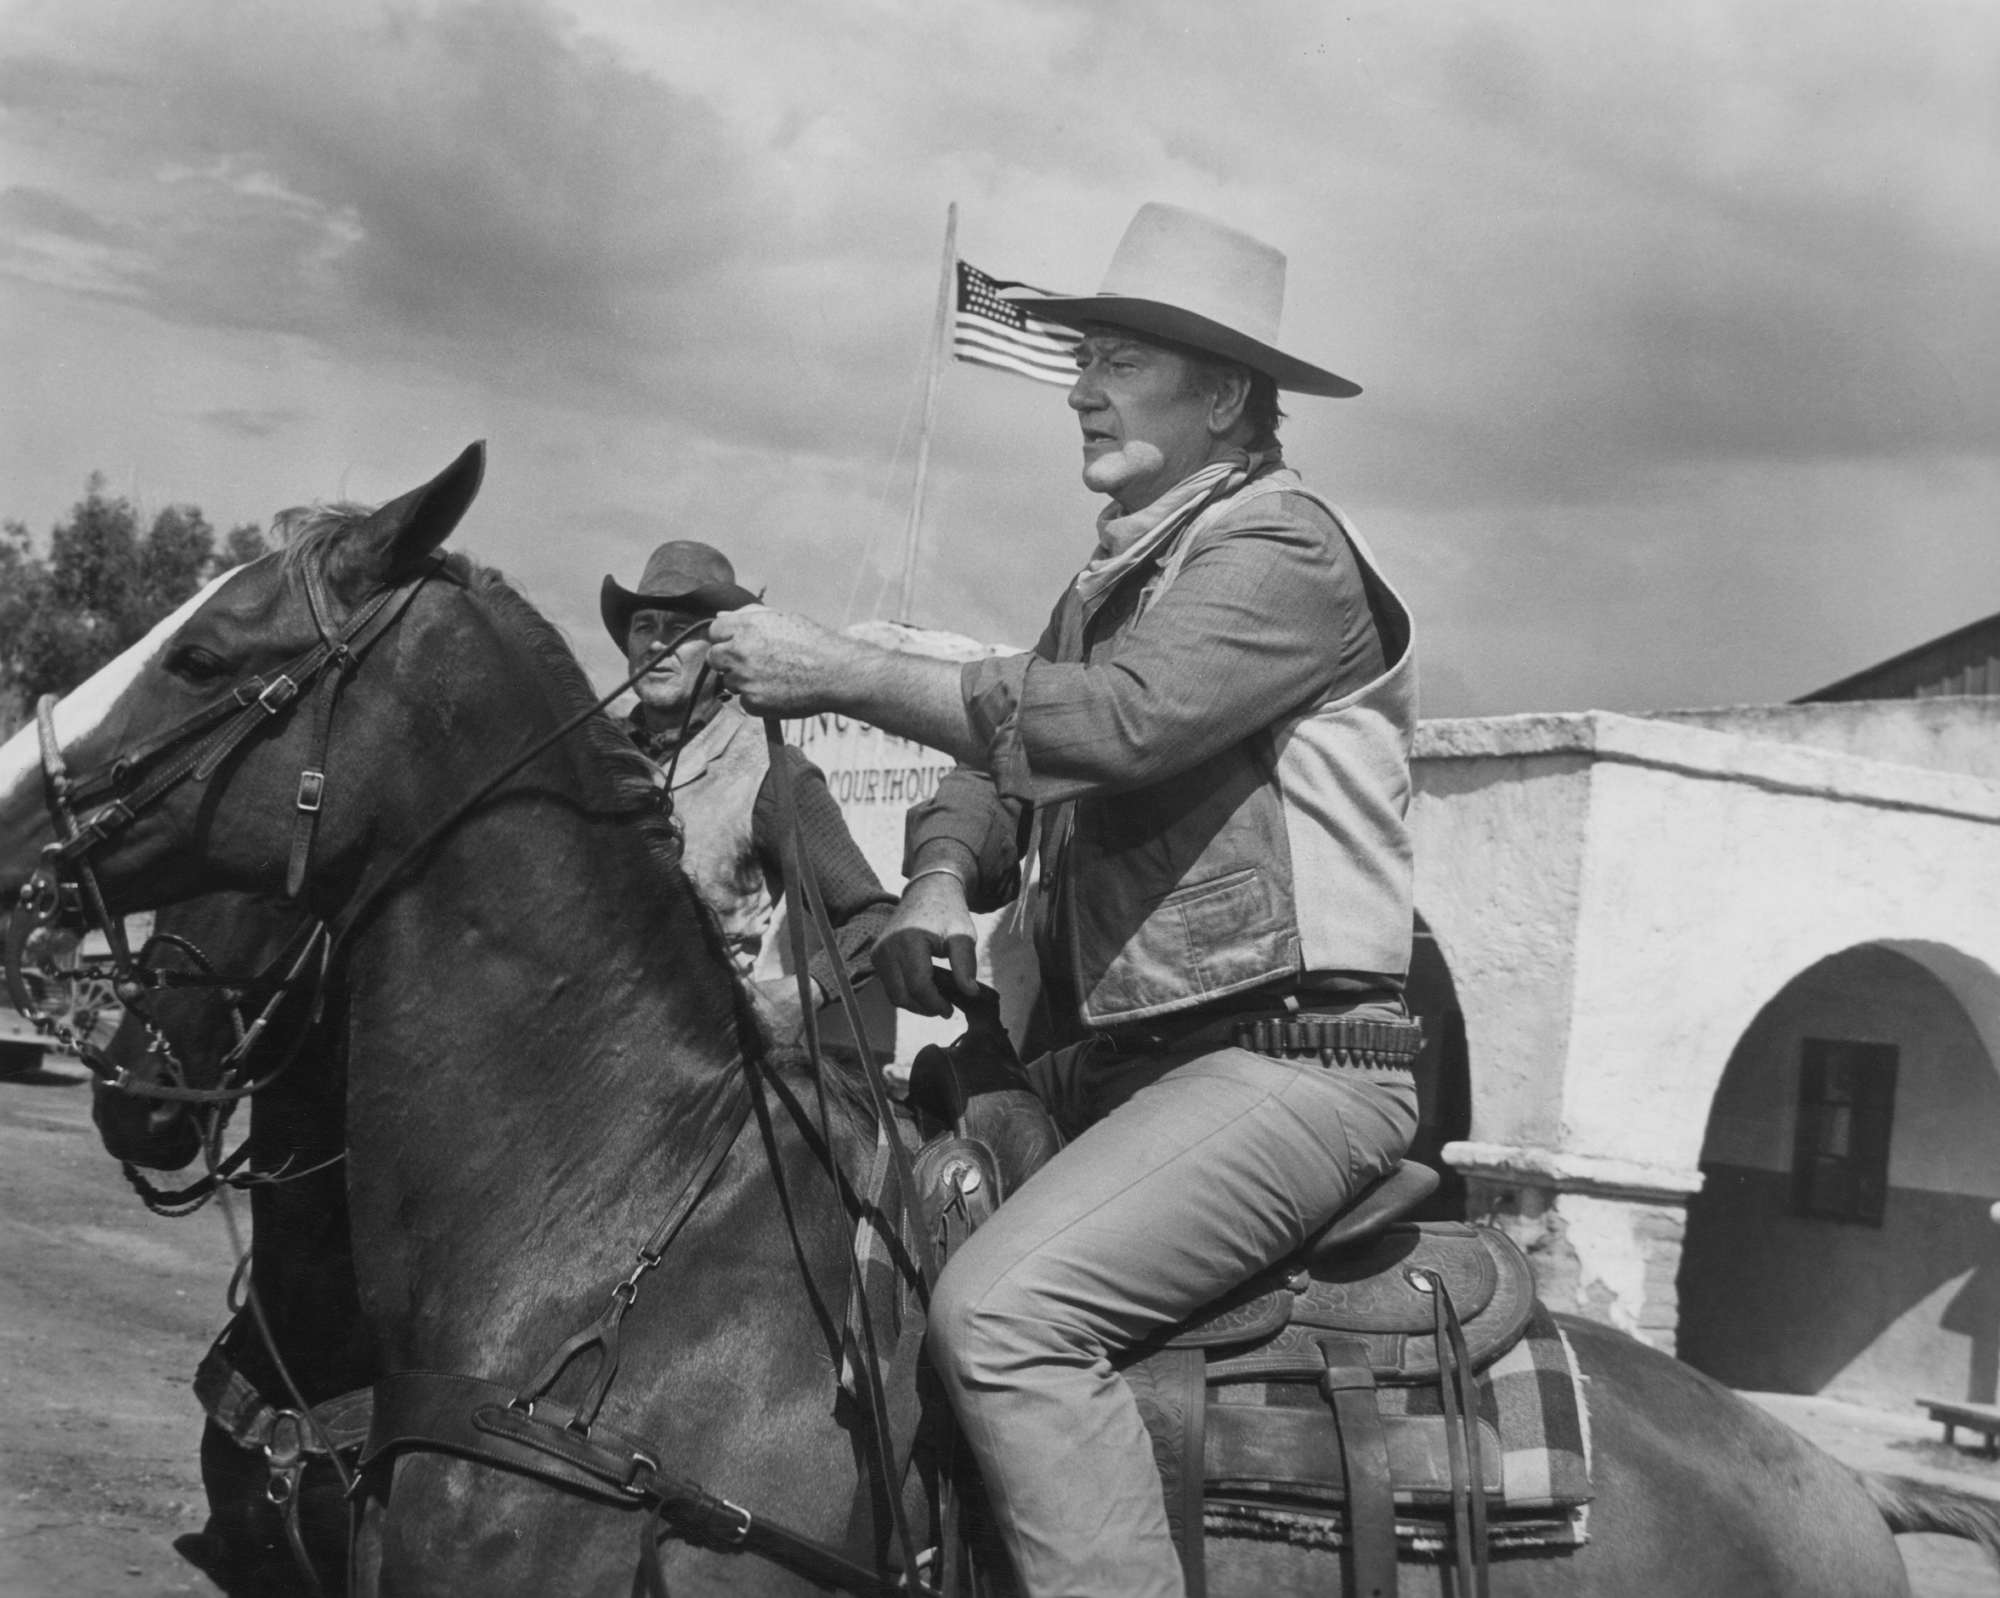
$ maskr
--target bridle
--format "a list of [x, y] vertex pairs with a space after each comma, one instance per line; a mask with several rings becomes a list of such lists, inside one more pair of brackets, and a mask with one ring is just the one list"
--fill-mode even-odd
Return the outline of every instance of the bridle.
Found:
[[[298, 780], [286, 892], [294, 900], [302, 890], [326, 783], [326, 756], [340, 685], [370, 647], [399, 619], [439, 566], [434, 556], [414, 574], [373, 594], [337, 630], [328, 621], [331, 610], [320, 565], [302, 562], [303, 585], [319, 640], [272, 675], [250, 675], [217, 698], [86, 778], [69, 777], [55, 739], [50, 696], [37, 706], [46, 799], [58, 833], [22, 898], [38, 915], [59, 902], [63, 884], [73, 882], [81, 888], [84, 910], [112, 937], [91, 857], [185, 781], [205, 782], [247, 738], [288, 712], [305, 695], [315, 703], [312, 751]], [[129, 960], [121, 933], [112, 939], [115, 953]], [[134, 773], [153, 767], [135, 784]]]
[[[401, 616], [436, 568], [435, 558], [414, 575], [371, 596], [338, 628], [330, 624], [331, 608], [318, 564], [303, 564], [303, 584], [319, 640], [269, 676], [255, 674], [90, 775], [71, 774], [54, 730], [54, 695], [43, 695], [36, 708], [44, 797], [56, 835], [20, 893], [6, 950], [6, 977], [13, 1002], [25, 1015], [36, 1012], [19, 964], [26, 937], [34, 928], [79, 921], [105, 938], [114, 990], [127, 1007], [142, 1007], [146, 994], [165, 985], [239, 986], [243, 981], [209, 973], [177, 984], [131, 950], [122, 919], [110, 915], [93, 858], [185, 782], [205, 783], [250, 736], [280, 719], [306, 695], [314, 703], [314, 741], [296, 788], [286, 892], [295, 901], [303, 890], [326, 783], [327, 750], [340, 687], [369, 647]], [[207, 1090], [152, 1083], [107, 1067], [100, 1054], [78, 1049], [95, 1072], [118, 1090], [174, 1102], [221, 1103], [258, 1090], [275, 1072], [249, 1085]], [[310, 970], [322, 980], [330, 957], [329, 937], [318, 929], [318, 960], [309, 937], [266, 1009], [264, 1020]], [[245, 1057], [263, 1029], [259, 1024], [232, 1054]]]
[[[868, 1351], [871, 1427], [908, 1573], [900, 1581], [850, 1561], [842, 1552], [662, 1470], [659, 1450], [596, 1422], [596, 1411], [617, 1370], [619, 1327], [640, 1286], [704, 1196], [751, 1114], [747, 1093], [721, 1114], [692, 1173], [599, 1318], [558, 1349], [529, 1388], [508, 1392], [474, 1378], [407, 1372], [377, 1384], [377, 1430], [362, 1464], [405, 1446], [448, 1448], [645, 1512], [636, 1587], [666, 1598], [653, 1527], [671, 1521], [686, 1537], [762, 1554], [851, 1592], [883, 1594], [927, 1591], [915, 1578], [914, 1546], [903, 1516], [881, 1374]], [[110, 915], [92, 858], [184, 782], [206, 782], [247, 739], [311, 697], [315, 712], [310, 754], [297, 784], [285, 893], [296, 901], [306, 885], [316, 824], [324, 799], [332, 723], [340, 686], [443, 564], [433, 554], [415, 573], [374, 593], [337, 629], [331, 627], [322, 571], [309, 559], [300, 569], [319, 641], [269, 677], [254, 675], [85, 779], [71, 777], [55, 734], [52, 696], [36, 706], [45, 798], [57, 835], [21, 892], [18, 913], [32, 928], [80, 918], [105, 936], [120, 1001], [135, 1007], [156, 987], [178, 984], [132, 953], [121, 921]], [[316, 1022], [325, 980], [344, 940], [406, 869], [499, 786], [634, 685], [666, 653], [709, 625], [702, 617], [654, 652], [612, 690], [531, 743], [442, 816], [346, 907], [337, 930], [317, 922], [256, 1022], [244, 1027], [229, 1059], [245, 1060], [270, 1017], [309, 970], [315, 982], [312, 1018]], [[208, 1090], [144, 1081], [95, 1057], [91, 1068], [119, 1091], [172, 1102], [231, 1105], [271, 1084], [297, 1054], [308, 1024], [278, 1066], [247, 1082]], [[899, 1217], [922, 1262], [926, 1290], [937, 1273], [928, 1227], [904, 1208], [917, 1202], [908, 1157], [891, 1128]], [[545, 1400], [558, 1375], [586, 1350], [597, 1356], [586, 1404], [567, 1414]], [[860, 1011], [845, 970], [835, 970], [883, 1125], [891, 1126], [886, 1084], [865, 1038]], [[383, 1439], [381, 1408], [397, 1387], [428, 1376], [410, 1432]], [[781, 754], [776, 761], [788, 819], [787, 892], [797, 910], [802, 853], [796, 808]], [[808, 1037], [819, 1059], [804, 956], [804, 917], [792, 917]], [[802, 895], [828, 948], [835, 945], [824, 907], [808, 874]], [[16, 938], [10, 935], [6, 955], [7, 984], [26, 1014]], [[204, 972], [194, 982], [221, 987], [226, 979]], [[778, 725], [766, 726], [777, 755]], [[211, 1179], [223, 1183], [211, 1152]]]

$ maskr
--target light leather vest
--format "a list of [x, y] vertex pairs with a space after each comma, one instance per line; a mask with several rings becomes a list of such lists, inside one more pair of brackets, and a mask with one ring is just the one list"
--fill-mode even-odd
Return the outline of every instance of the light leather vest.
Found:
[[[1379, 619], [1387, 667], [1362, 688], [1260, 728], [1238, 744], [1153, 787], [1075, 801], [1068, 824], [1045, 828], [1044, 879], [1058, 885], [1043, 907], [1060, 921], [1081, 1022], [1094, 1029], [1119, 1026], [1193, 1007], [1311, 971], [1407, 973], [1413, 925], [1412, 854], [1405, 819], [1410, 795], [1409, 756], [1416, 722], [1415, 637], [1407, 608], [1376, 568], [1371, 552], [1336, 509], [1280, 468], [1204, 511], [1169, 546], [1139, 605], [1115, 631], [1090, 639], [1092, 657], [1115, 655], [1116, 642], [1166, 590], [1202, 536], [1257, 498], [1279, 493], [1298, 494], [1322, 509], [1352, 548]], [[1084, 659], [1085, 624], [1072, 592], [1059, 619], [1060, 659]]]
[[674, 766], [671, 797], [683, 837], [682, 866], [720, 923], [729, 955], [740, 976], [754, 980], [784, 975], [789, 962], [783, 926], [783, 907], [775, 898], [753, 845], [752, 825], [755, 802], [770, 767], [763, 727], [730, 701], [723, 701], [709, 721], [688, 740]]

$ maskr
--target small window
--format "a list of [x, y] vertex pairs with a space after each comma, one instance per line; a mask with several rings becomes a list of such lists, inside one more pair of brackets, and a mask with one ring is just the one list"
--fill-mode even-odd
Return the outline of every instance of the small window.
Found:
[[1802, 1040], [1799, 1102], [1793, 1162], [1793, 1210], [1801, 1216], [1880, 1226], [1885, 1212], [1898, 1050], [1895, 1045], [1819, 1039]]

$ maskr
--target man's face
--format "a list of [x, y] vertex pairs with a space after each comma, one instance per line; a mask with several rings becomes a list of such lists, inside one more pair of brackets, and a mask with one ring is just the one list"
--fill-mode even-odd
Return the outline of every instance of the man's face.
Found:
[[649, 711], [664, 714], [686, 712], [710, 649], [706, 634], [698, 634], [670, 649], [673, 640], [698, 619], [689, 614], [659, 609], [643, 609], [635, 613], [628, 628], [627, 653], [629, 669], [635, 671], [649, 659], [657, 659], [652, 668], [633, 685], [640, 703]]
[[1193, 365], [1185, 356], [1113, 330], [1088, 334], [1077, 349], [1079, 374], [1067, 401], [1078, 414], [1083, 434], [1083, 480], [1091, 490], [1112, 496], [1127, 513], [1142, 508], [1215, 457], [1220, 443], [1209, 425], [1211, 401], [1204, 387], [1192, 381]]

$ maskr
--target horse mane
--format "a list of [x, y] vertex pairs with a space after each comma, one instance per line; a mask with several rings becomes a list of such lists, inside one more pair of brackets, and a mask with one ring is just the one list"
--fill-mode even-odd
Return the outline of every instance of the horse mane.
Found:
[[[566, 637], [496, 569], [479, 566], [460, 553], [445, 554], [445, 573], [503, 617], [509, 633], [525, 647], [537, 669], [554, 685], [565, 715], [582, 711], [599, 699]], [[616, 808], [636, 813], [640, 830], [657, 858], [681, 878], [679, 837], [660, 811], [652, 766], [606, 711], [585, 719], [577, 734], [607, 783]]]

